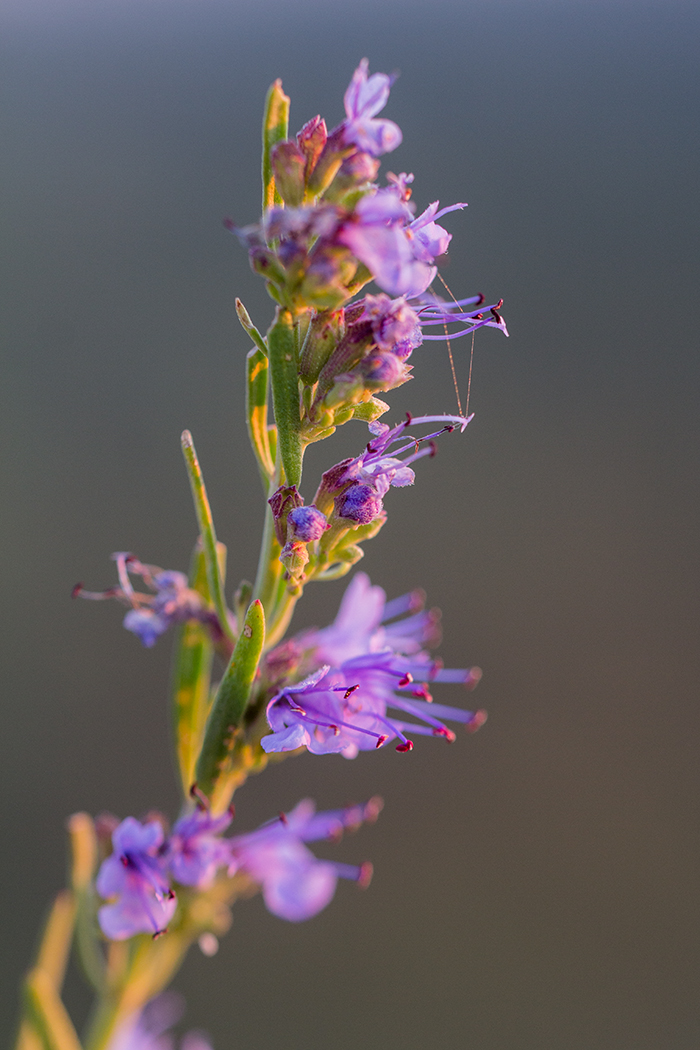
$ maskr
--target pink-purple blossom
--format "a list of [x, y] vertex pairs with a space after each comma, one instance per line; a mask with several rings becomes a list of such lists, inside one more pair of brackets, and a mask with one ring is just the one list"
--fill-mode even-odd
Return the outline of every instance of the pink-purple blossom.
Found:
[[231, 854], [230, 872], [243, 871], [260, 885], [264, 902], [270, 912], [289, 921], [298, 922], [312, 917], [325, 908], [334, 895], [338, 878], [343, 878], [367, 885], [371, 876], [371, 864], [353, 865], [319, 859], [306, 847], [305, 842], [323, 839], [337, 840], [345, 829], [376, 819], [382, 803], [375, 798], [365, 805], [347, 807], [346, 809], [316, 813], [313, 802], [307, 799], [302, 801], [290, 812], [248, 834], [229, 839]]
[[355, 145], [358, 149], [375, 157], [394, 150], [402, 141], [402, 132], [392, 120], [374, 118], [384, 108], [388, 100], [394, 77], [381, 73], [375, 73], [368, 77], [368, 61], [365, 57], [355, 71], [344, 97], [346, 119], [342, 126], [344, 143]]
[[102, 898], [111, 901], [99, 908], [98, 917], [103, 933], [112, 940], [122, 940], [139, 933], [151, 933], [154, 937], [164, 933], [176, 910], [176, 899], [167, 879], [163, 853], [164, 835], [162, 825], [155, 820], [143, 825], [133, 817], [127, 817], [115, 830], [112, 836], [113, 852], [101, 865], [96, 882], [96, 890]]

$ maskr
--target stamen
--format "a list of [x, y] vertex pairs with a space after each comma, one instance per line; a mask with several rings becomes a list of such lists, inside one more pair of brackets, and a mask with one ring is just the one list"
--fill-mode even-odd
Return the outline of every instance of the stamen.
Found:
[[414, 745], [412, 741], [406, 739], [404, 743], [397, 745], [395, 751], [405, 753], [412, 750]]

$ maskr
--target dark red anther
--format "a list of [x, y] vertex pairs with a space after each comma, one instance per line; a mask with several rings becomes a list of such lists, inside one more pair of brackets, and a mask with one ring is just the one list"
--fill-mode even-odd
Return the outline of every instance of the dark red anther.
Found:
[[360, 888], [364, 889], [368, 888], [373, 876], [373, 866], [371, 862], [365, 862], [360, 865], [359, 877], [357, 881]]
[[350, 687], [345, 691], [344, 696], [344, 700], [347, 700], [351, 695], [354, 692], [359, 688], [359, 683]]
[[380, 735], [377, 740], [376, 747], [377, 748], [381, 747], [386, 741], [387, 741], [388, 737], [387, 735]]
[[490, 312], [495, 319], [500, 322], [502, 320], [499, 314], [495, 308], [492, 308]]
[[457, 427], [453, 424], [448, 424], [443, 428], [445, 433], [446, 432], [450, 433], [453, 432], [456, 428]]
[[232, 802], [228, 807], [227, 811], [229, 815], [232, 820], [235, 818], [235, 806]]
[[406, 414], [406, 419], [405, 426], [409, 426], [410, 425], [412, 421], [412, 417], [411, 413], [407, 411]]
[[479, 710], [474, 713], [470, 722], [466, 723], [465, 727], [468, 732], [473, 733], [477, 731], [487, 720], [487, 712], [484, 710]]
[[164, 899], [168, 900], [172, 900], [175, 899], [176, 895], [174, 891], [172, 889], [168, 889], [166, 893], [164, 895]]
[[502, 307], [503, 303], [503, 298], [501, 298], [498, 303], [497, 303], [495, 308], [498, 309], [499, 309]]
[[129, 865], [129, 860], [127, 856], [125, 855], [120, 855], [120, 858], [119, 858], [121, 862], [124, 867], [128, 867]]
[[413, 676], [408, 672], [398, 681], [398, 687], [405, 687], [413, 682]]
[[437, 445], [435, 441], [431, 440], [429, 444], [430, 449], [429, 456], [431, 459], [437, 454], [438, 449]]
[[481, 292], [475, 305], [478, 307], [479, 306], [485, 301], [485, 297]]
[[80, 594], [83, 589], [83, 583], [77, 583], [72, 589], [71, 594], [71, 598], [75, 598], [80, 595]]
[[234, 232], [236, 227], [234, 221], [230, 217], [226, 216], [222, 221], [224, 227], [230, 232]]
[[285, 827], [288, 826], [288, 820], [286, 815], [284, 812], [280, 812], [279, 817], [280, 821]]
[[433, 730], [433, 736], [439, 736], [444, 737], [448, 742], [453, 743], [456, 739], [456, 734], [452, 731], [445, 727], [435, 727]]
[[152, 940], [157, 940], [168, 932], [168, 927], [160, 929], [153, 933]]
[[433, 702], [433, 698], [430, 692], [428, 691], [427, 686], [423, 685], [420, 689], [415, 690], [412, 692], [412, 696], [418, 699], [422, 699], [426, 702], [431, 703]]
[[396, 751], [399, 752], [404, 753], [408, 752], [412, 750], [414, 746], [412, 741], [406, 739], [406, 741], [396, 746]]
[[475, 315], [475, 319], [479, 320], [483, 319], [483, 313], [479, 313]]

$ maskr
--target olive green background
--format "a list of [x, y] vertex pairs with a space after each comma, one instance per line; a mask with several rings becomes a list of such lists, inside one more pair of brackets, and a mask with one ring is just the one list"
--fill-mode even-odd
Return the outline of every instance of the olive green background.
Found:
[[[2, 10], [5, 357], [2, 411], [4, 689], [0, 735], [2, 799], [1, 1027], [11, 1033], [17, 991], [43, 911], [64, 876], [63, 821], [76, 808], [139, 815], [153, 806], [175, 813], [175, 783], [166, 747], [169, 640], [146, 652], [120, 627], [120, 608], [69, 602], [72, 584], [111, 585], [110, 551], [124, 549], [169, 568], [186, 568], [196, 528], [178, 444], [183, 427], [193, 430], [221, 537], [229, 545], [229, 584], [253, 575], [263, 503], [242, 417], [245, 338], [234, 317], [236, 293], [263, 327], [272, 308], [221, 218], [252, 222], [259, 213], [259, 123], [265, 89], [279, 75], [292, 97], [292, 128], [320, 111], [332, 125], [342, 118], [342, 95], [358, 59], [367, 54], [373, 70], [401, 70], [385, 114], [401, 125], [405, 140], [383, 169], [415, 171], [415, 201], [470, 202], [444, 223], [455, 234], [444, 276], [456, 295], [503, 296], [511, 340], [491, 330], [476, 335], [471, 427], [442, 439], [437, 459], [419, 463], [416, 488], [387, 496], [388, 526], [368, 547], [363, 566], [392, 596], [419, 585], [444, 612], [443, 654], [448, 665], [480, 664], [486, 673], [474, 699], [490, 713], [484, 730], [453, 745], [421, 737], [413, 753], [291, 759], [249, 783], [239, 794], [236, 827], [245, 831], [309, 794], [327, 807], [381, 793], [387, 802], [379, 824], [320, 852], [349, 861], [374, 860], [375, 880], [366, 894], [344, 883], [326, 912], [298, 927], [269, 916], [258, 899], [236, 906], [234, 929], [213, 961], [193, 952], [176, 984], [188, 997], [187, 1025], [208, 1028], [218, 1050], [426, 1050], [695, 1050], [700, 1042], [698, 751], [697, 228], [697, 56], [700, 9], [690, 2], [598, 2], [288, 2], [3, 0]], [[445, 346], [431, 343], [414, 354], [416, 380], [391, 395], [392, 413], [455, 410]], [[310, 454], [304, 489], [311, 496], [320, 470], [363, 447], [367, 431], [355, 423]], [[344, 584], [310, 587], [296, 624], [324, 623], [333, 616]], [[462, 389], [466, 386], [469, 345], [453, 346]], [[74, 974], [67, 995], [80, 1018], [87, 1003]], [[466, 703], [459, 691], [444, 687], [438, 699]]]

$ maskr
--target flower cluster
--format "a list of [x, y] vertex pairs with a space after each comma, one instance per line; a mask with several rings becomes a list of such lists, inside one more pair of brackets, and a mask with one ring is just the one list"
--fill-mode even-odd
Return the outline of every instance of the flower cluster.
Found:
[[203, 891], [210, 888], [223, 868], [228, 878], [240, 872], [260, 886], [266, 906], [273, 914], [293, 922], [310, 918], [324, 908], [333, 897], [338, 877], [367, 885], [372, 872], [369, 864], [356, 866], [317, 859], [304, 843], [322, 839], [338, 839], [346, 828], [357, 828], [364, 822], [375, 820], [382, 805], [377, 798], [365, 804], [317, 814], [311, 800], [303, 800], [290, 812], [252, 832], [228, 838], [221, 837], [232, 821], [232, 812], [215, 818], [203, 805], [181, 816], [167, 838], [159, 820], [142, 823], [130, 816], [121, 822], [112, 833], [112, 852], [102, 863], [95, 886], [101, 897], [109, 901], [99, 909], [98, 916], [103, 933], [111, 940], [122, 940], [142, 932], [157, 937], [165, 933], [176, 911], [177, 898], [173, 883]]
[[[422, 611], [415, 592], [387, 604], [382, 588], [372, 587], [367, 575], [359, 573], [347, 588], [337, 619], [328, 629], [304, 633], [296, 642], [300, 651], [305, 651], [307, 661], [318, 666], [300, 682], [280, 688], [267, 705], [267, 719], [272, 732], [260, 741], [266, 752], [289, 751], [304, 747], [313, 754], [338, 753], [351, 759], [360, 751], [378, 748], [393, 739], [398, 739], [397, 751], [407, 752], [414, 747], [406, 733], [439, 736], [453, 742], [456, 734], [445, 725], [445, 721], [461, 723], [472, 733], [484, 723], [486, 714], [434, 703], [428, 683], [451, 683], [473, 688], [481, 678], [480, 668], [448, 669], [431, 659], [425, 647], [436, 639], [436, 615]], [[388, 714], [388, 708], [400, 712], [399, 717]]]

